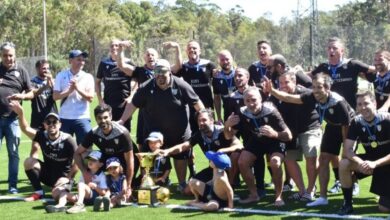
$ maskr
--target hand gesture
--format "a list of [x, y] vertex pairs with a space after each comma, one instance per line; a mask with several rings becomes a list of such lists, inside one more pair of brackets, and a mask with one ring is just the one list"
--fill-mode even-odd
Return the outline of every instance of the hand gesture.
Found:
[[225, 127], [232, 127], [236, 125], [240, 122], [240, 120], [239, 116], [234, 114], [234, 111], [228, 118], [225, 122]]
[[179, 44], [177, 42], [169, 41], [168, 42], [164, 42], [163, 44], [163, 48], [166, 49], [175, 48], [179, 48]]
[[97, 184], [93, 182], [89, 182], [88, 185], [92, 190], [96, 189], [97, 188]]
[[10, 107], [17, 115], [21, 115], [23, 113], [23, 109], [19, 102], [20, 101], [12, 100], [9, 104]]
[[135, 45], [134, 44], [132, 41], [128, 40], [123, 40], [125, 41], [121, 41], [119, 44], [120, 47], [123, 48], [130, 48]]
[[259, 131], [261, 135], [266, 136], [270, 138], [277, 138], [278, 134], [272, 127], [268, 125], [263, 125], [265, 126], [261, 126]]

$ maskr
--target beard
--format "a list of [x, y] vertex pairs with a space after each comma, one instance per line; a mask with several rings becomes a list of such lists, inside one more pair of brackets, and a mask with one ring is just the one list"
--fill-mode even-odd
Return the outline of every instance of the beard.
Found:
[[100, 128], [104, 130], [111, 127], [112, 123], [113, 122], [103, 122], [99, 123], [99, 128]]
[[206, 124], [206, 125], [201, 126], [203, 127], [199, 127], [199, 129], [202, 133], [206, 134], [212, 132], [213, 132], [214, 127], [215, 126], [211, 125]]

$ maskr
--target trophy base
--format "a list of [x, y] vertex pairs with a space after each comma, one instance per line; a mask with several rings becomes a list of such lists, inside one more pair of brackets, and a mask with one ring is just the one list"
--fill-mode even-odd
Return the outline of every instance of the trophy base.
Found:
[[157, 190], [161, 187], [159, 186], [153, 186], [149, 188], [140, 188], [138, 191], [138, 204], [147, 205], [154, 207], [158, 206], [160, 203], [158, 199], [157, 198]]

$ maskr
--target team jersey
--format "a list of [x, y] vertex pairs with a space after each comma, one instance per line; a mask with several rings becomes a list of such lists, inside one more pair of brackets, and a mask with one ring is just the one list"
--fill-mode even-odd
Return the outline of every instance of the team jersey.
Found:
[[230, 96], [236, 89], [234, 81], [234, 77], [235, 71], [234, 69], [228, 74], [227, 74], [222, 71], [218, 72], [216, 76], [214, 77], [212, 82], [213, 90], [213, 91], [215, 95], [219, 95], [221, 96], [224, 112], [225, 118], [229, 115], [231, 111], [229, 110], [228, 101]]
[[233, 138], [232, 140], [227, 140], [224, 135], [224, 127], [219, 125], [214, 125], [214, 129], [211, 137], [209, 137], [200, 131], [199, 131], [192, 136], [189, 141], [191, 146], [195, 146], [197, 144], [199, 145], [203, 153], [205, 153], [208, 151], [215, 151], [215, 152], [222, 148], [225, 148], [230, 147], [233, 142]]
[[389, 97], [390, 93], [390, 72], [387, 72], [384, 76], [380, 76], [378, 72], [376, 75], [376, 77], [373, 83], [374, 84], [376, 101], [377, 103], [377, 109], [381, 108], [386, 101]]

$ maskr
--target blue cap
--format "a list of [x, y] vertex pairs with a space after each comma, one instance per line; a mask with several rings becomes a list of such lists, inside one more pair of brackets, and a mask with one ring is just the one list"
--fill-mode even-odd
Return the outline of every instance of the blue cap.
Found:
[[69, 54], [69, 59], [71, 59], [79, 56], [83, 56], [84, 58], [88, 57], [88, 53], [84, 51], [83, 53], [81, 50], [71, 50]]
[[119, 158], [115, 157], [111, 157], [107, 159], [106, 162], [106, 169], [108, 169], [110, 167], [119, 167], [121, 165], [120, 162]]
[[103, 154], [99, 151], [91, 151], [87, 157], [86, 157], [87, 159], [100, 160], [100, 159], [102, 155]]
[[231, 166], [231, 161], [229, 157], [229, 156], [224, 153], [219, 152], [207, 151], [206, 154], [205, 154], [208, 160], [212, 161], [217, 168], [222, 169], [230, 168]]

